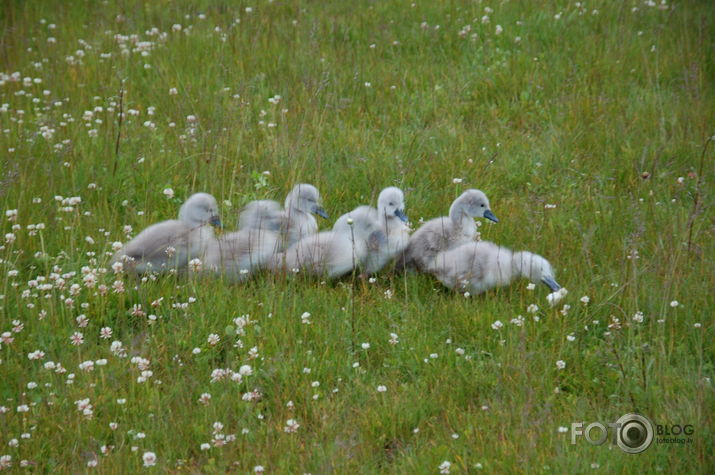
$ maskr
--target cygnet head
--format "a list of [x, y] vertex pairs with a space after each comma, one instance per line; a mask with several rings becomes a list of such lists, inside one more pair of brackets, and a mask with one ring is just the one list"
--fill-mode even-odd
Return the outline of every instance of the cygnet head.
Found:
[[285, 202], [285, 209], [293, 209], [307, 213], [314, 213], [324, 218], [328, 218], [328, 215], [322, 207], [319, 193], [316, 187], [309, 184], [296, 184], [288, 195]]
[[383, 217], [389, 218], [395, 216], [405, 223], [409, 220], [404, 211], [404, 194], [398, 187], [389, 187], [384, 189], [383, 189], [378, 198], [378, 213], [381, 219]]
[[179, 219], [193, 226], [201, 226], [206, 224], [210, 224], [217, 227], [221, 227], [221, 222], [218, 213], [218, 207], [216, 199], [212, 195], [205, 193], [197, 193], [189, 197], [181, 207], [179, 213]]
[[512, 264], [516, 273], [528, 279], [532, 282], [541, 282], [550, 288], [552, 292], [558, 291], [561, 287], [555, 280], [553, 268], [547, 260], [541, 256], [530, 252], [522, 251], [514, 254]]
[[459, 219], [463, 213], [471, 217], [478, 218], [483, 217], [494, 222], [499, 222], [498, 218], [491, 211], [488, 198], [482, 191], [474, 189], [469, 189], [457, 198], [453, 203], [450, 209], [450, 217]]

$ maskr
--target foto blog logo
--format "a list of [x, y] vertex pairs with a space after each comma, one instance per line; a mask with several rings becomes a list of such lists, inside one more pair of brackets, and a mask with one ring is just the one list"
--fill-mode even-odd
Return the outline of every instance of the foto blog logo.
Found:
[[590, 445], [602, 445], [608, 440], [610, 431], [613, 444], [617, 446], [627, 453], [634, 454], [643, 452], [651, 445], [655, 437], [657, 444], [687, 444], [692, 442], [691, 437], [677, 437], [682, 435], [689, 436], [695, 432], [692, 424], [682, 425], [655, 425], [645, 416], [635, 413], [630, 413], [623, 416], [613, 423], [592, 422], [584, 427], [585, 422], [574, 422], [571, 426], [571, 445], [576, 444], [576, 439], [583, 436]]

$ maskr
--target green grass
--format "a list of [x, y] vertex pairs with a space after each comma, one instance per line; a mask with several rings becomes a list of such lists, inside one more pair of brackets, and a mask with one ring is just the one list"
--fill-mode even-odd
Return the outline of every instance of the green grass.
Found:
[[[0, 453], [12, 457], [12, 470], [80, 472], [95, 458], [102, 473], [139, 471], [144, 451], [157, 453], [156, 471], [250, 472], [259, 464], [271, 473], [438, 473], [441, 462], [451, 461], [451, 472], [578, 472], [713, 472], [713, 218], [713, 147], [702, 151], [715, 130], [715, 15], [709, 2], [679, 1], [660, 8], [640, 2], [587, 1], [585, 8], [567, 2], [397, 1], [379, 2], [77, 1], [10, 1], [0, 6], [0, 105], [0, 210], [18, 209], [16, 223], [1, 215], [0, 236], [13, 232], [17, 240], [0, 248], [0, 332], [14, 332], [0, 353]], [[547, 306], [545, 288], [528, 291], [525, 281], [469, 300], [445, 290], [431, 276], [382, 274], [374, 285], [349, 279], [336, 283], [261, 275], [243, 285], [170, 276], [141, 284], [124, 277], [125, 293], [113, 293], [114, 273], [99, 274], [96, 288], [85, 287], [81, 268], [105, 269], [113, 241], [126, 242], [125, 224], [137, 231], [154, 222], [176, 216], [180, 202], [195, 190], [218, 197], [223, 219], [231, 229], [238, 208], [254, 198], [282, 199], [295, 182], [315, 183], [332, 218], [376, 198], [383, 186], [401, 186], [412, 222], [442, 215], [460, 192], [473, 186], [486, 192], [501, 223], [481, 226], [482, 238], [544, 255], [555, 265], [558, 280], [569, 290], [567, 316]], [[658, 424], [693, 424], [692, 444], [655, 444], [639, 456], [571, 439], [571, 422], [610, 422], [636, 410]], [[250, 364], [254, 372], [240, 382], [210, 382], [212, 370]], [[235, 441], [202, 452], [218, 420]], [[151, 379], [139, 384], [134, 355], [150, 360]], [[65, 212], [53, 197], [81, 196], [82, 203]], [[236, 336], [233, 318], [248, 314], [255, 323]], [[108, 363], [88, 373], [77, 368], [80, 362], [105, 358]], [[88, 397], [93, 407], [92, 419], [84, 418], [74, 402]], [[127, 359], [109, 352], [113, 340], [123, 341]], [[55, 284], [44, 291], [28, 284], [40, 276]], [[258, 402], [243, 401], [241, 395], [257, 388], [263, 395]], [[130, 315], [135, 303], [159, 319]], [[65, 375], [43, 368], [49, 360], [64, 365]], [[118, 124], [120, 97], [123, 110], [140, 112]], [[80, 286], [71, 308], [65, 302], [73, 283]], [[288, 418], [301, 424], [295, 433], [283, 432]], [[540, 307], [537, 323], [525, 309], [534, 302]], [[69, 344], [75, 330], [84, 333], [83, 345]], [[27, 359], [35, 349], [46, 352], [42, 362]], [[131, 51], [150, 41], [148, 57]], [[112, 339], [99, 338], [101, 327], [112, 327]], [[77, 315], [89, 317], [87, 328], [77, 328]], [[213, 395], [208, 406], [197, 402], [203, 392]], [[522, 328], [509, 322], [520, 314], [527, 319]], [[33, 236], [29, 224], [45, 223], [45, 228]], [[301, 324], [302, 312], [311, 312], [312, 325]], [[215, 347], [206, 342], [213, 332], [222, 338]], [[161, 193], [169, 186], [177, 193], [172, 201]], [[185, 310], [172, 305], [196, 298]], [[607, 328], [616, 317], [621, 329]]]

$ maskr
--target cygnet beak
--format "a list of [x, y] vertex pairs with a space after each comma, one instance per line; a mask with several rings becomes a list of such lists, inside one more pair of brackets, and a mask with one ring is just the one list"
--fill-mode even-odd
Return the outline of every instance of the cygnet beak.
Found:
[[554, 292], [558, 291], [561, 287], [552, 277], [545, 276], [543, 277], [542, 277], [541, 281], [550, 288], [552, 292]]
[[485, 218], [497, 223], [499, 222], [499, 219], [493, 214], [491, 210], [487, 209], [488, 210], [485, 210], [483, 215]]
[[407, 221], [408, 223], [408, 218], [406, 214], [401, 210], [397, 208], [394, 214], [402, 221], [406, 223]]
[[213, 226], [218, 228], [221, 229], [223, 228], [220, 218], [218, 215], [215, 215], [210, 218], [209, 223]]
[[312, 212], [322, 217], [323, 218], [327, 219], [330, 217], [329, 216], [325, 210], [320, 206], [316, 205], [317, 206], [314, 206]]

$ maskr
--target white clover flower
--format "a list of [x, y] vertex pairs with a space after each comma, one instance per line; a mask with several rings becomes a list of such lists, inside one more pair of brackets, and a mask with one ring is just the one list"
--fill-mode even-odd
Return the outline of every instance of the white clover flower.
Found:
[[557, 291], [551, 293], [547, 295], [547, 300], [552, 307], [554, 306], [565, 297], [568, 293], [568, 292], [565, 288], [561, 288]]
[[451, 462], [450, 462], [446, 460], [440, 464], [438, 468], [439, 468], [441, 474], [450, 474]]
[[169, 199], [170, 199], [174, 198], [175, 194], [173, 189], [171, 188], [165, 188], [162, 193]]
[[190, 267], [194, 272], [198, 272], [201, 270], [202, 266], [202, 262], [199, 258], [195, 258], [191, 260], [188, 263]]
[[503, 326], [503, 324], [499, 319], [491, 324], [492, 329], [496, 330], [500, 330]]
[[297, 431], [300, 426], [300, 424], [294, 419], [288, 419], [284, 428], [284, 432], [289, 433], [293, 433], [297, 432]]
[[157, 460], [157, 455], [153, 452], [144, 452], [143, 456], [142, 457], [144, 467], [151, 467], [155, 465]]
[[560, 370], [564, 369], [566, 367], [566, 363], [562, 360], [558, 360], [556, 363], [556, 367]]
[[675, 308], [679, 306], [679, 302], [676, 300], [674, 300], [670, 302], [670, 307]]
[[378, 392], [383, 393], [387, 391], [387, 387], [384, 385], [378, 385], [376, 389], [377, 391]]
[[580, 299], [580, 301], [584, 304], [588, 304], [590, 302], [590, 298], [587, 296], [582, 296]]

